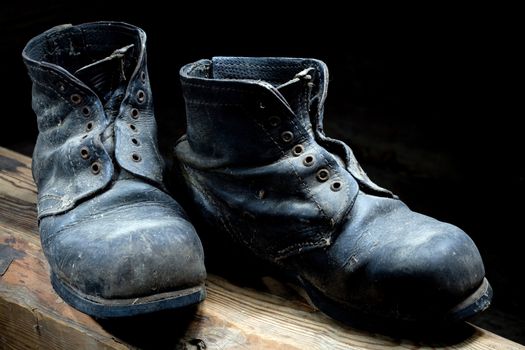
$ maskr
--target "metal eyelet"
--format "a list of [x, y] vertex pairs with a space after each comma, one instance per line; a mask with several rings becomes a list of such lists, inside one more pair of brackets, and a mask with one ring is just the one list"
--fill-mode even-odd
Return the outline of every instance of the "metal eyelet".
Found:
[[337, 191], [341, 190], [342, 186], [342, 182], [340, 181], [335, 181], [331, 183], [330, 188], [332, 191], [337, 192]]
[[144, 103], [146, 99], [146, 95], [144, 91], [143, 90], [139, 90], [136, 95], [137, 102], [140, 104]]
[[317, 171], [316, 176], [319, 182], [324, 182], [329, 179], [330, 175], [329, 171], [327, 170], [328, 169], [322, 168]]
[[140, 146], [140, 142], [139, 140], [135, 138], [131, 138], [131, 140], [132, 144], [136, 146]]
[[136, 132], [138, 131], [137, 127], [133, 124], [129, 124], [129, 128], [133, 131]]
[[132, 153], [131, 158], [134, 162], [139, 162], [141, 161], [141, 157], [140, 155], [136, 153]]
[[312, 166], [315, 162], [315, 159], [313, 155], [308, 155], [304, 157], [303, 162], [304, 165], [310, 167], [308, 166]]
[[97, 161], [91, 164], [91, 171], [94, 175], [98, 175], [102, 169], [101, 163]]
[[132, 108], [130, 112], [131, 116], [133, 119], [137, 119], [139, 118], [139, 114], [140, 114], [139, 110], [135, 108]]
[[80, 150], [80, 154], [81, 158], [86, 159], [88, 159], [90, 155], [89, 150], [87, 147], [82, 147]]
[[293, 146], [292, 152], [294, 156], [298, 156], [304, 152], [304, 147], [300, 144]]
[[72, 94], [70, 97], [71, 102], [76, 105], [80, 104], [82, 101], [82, 97], [78, 94]]
[[291, 142], [293, 140], [294, 136], [292, 132], [290, 131], [284, 131], [281, 135], [281, 139], [285, 142]]
[[140, 79], [142, 82], [143, 83], [147, 82], [146, 81], [146, 75], [145, 71], [141, 71], [140, 75]]
[[87, 123], [86, 126], [86, 131], [88, 131], [88, 132], [92, 130], [93, 128], [93, 121], [92, 123], [91, 121]]
[[91, 115], [91, 111], [89, 107], [88, 106], [84, 106], [82, 109], [82, 113], [85, 117], [89, 117]]
[[270, 116], [268, 119], [268, 124], [272, 127], [278, 127], [276, 126], [280, 125], [281, 121], [280, 117], [273, 115], [275, 116]]

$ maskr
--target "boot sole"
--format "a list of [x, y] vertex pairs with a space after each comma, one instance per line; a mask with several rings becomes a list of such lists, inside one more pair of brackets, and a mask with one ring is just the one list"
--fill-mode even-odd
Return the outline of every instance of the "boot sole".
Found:
[[[335, 301], [326, 296], [320, 291], [312, 285], [306, 281], [299, 279], [299, 281], [311, 300], [314, 306], [329, 316], [344, 323], [354, 325], [367, 325], [378, 326], [378, 317], [372, 317], [343, 303]], [[455, 323], [471, 317], [488, 308], [491, 302], [493, 291], [488, 281], [485, 277], [481, 284], [475, 292], [451, 309], [443, 315], [427, 320], [427, 323], [444, 325], [450, 323]], [[405, 321], [408, 326], [412, 324], [421, 326], [420, 321], [416, 320], [397, 320], [385, 318], [379, 321], [383, 325], [387, 326], [394, 322]]]
[[52, 285], [57, 294], [67, 303], [76, 309], [96, 318], [105, 318], [126, 317], [155, 312], [165, 310], [176, 309], [198, 303], [205, 299], [206, 293], [204, 284], [194, 287], [171, 292], [167, 292], [143, 297], [126, 299], [106, 299], [85, 294], [75, 289], [59, 279], [56, 275], [52, 273], [51, 278]]
[[470, 317], [476, 314], [485, 310], [490, 306], [493, 294], [493, 291], [487, 279], [485, 277], [483, 281], [477, 290], [463, 301], [450, 310], [449, 315], [452, 320], [462, 320]]

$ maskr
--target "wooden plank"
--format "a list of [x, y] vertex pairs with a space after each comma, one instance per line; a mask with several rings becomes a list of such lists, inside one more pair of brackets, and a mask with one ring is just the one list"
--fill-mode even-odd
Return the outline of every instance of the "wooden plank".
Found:
[[449, 347], [455, 349], [525, 349], [523, 346], [471, 325], [465, 325], [466, 336], [453, 342], [429, 343], [404, 339], [396, 339], [350, 328], [331, 319], [309, 306], [299, 293], [269, 277], [262, 278], [267, 290], [242, 287], [221, 277], [210, 275], [207, 283], [208, 295], [207, 300], [195, 308], [129, 319], [98, 322], [68, 306], [54, 292], [49, 282], [49, 268], [41, 249], [36, 224], [36, 190], [31, 176], [30, 159], [0, 147], [0, 255], [5, 258], [0, 263], [0, 349], [125, 349], [129, 348], [212, 349], [372, 349], [400, 348], [404, 349]]

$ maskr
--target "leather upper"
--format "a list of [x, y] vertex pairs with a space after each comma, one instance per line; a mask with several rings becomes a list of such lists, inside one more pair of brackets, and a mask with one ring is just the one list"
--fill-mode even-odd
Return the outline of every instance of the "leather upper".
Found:
[[[61, 213], [70, 209], [78, 202], [107, 186], [115, 175], [113, 158], [122, 169], [160, 185], [162, 185], [163, 163], [157, 147], [155, 120], [146, 63], [146, 35], [141, 29], [124, 23], [98, 22], [75, 26], [65, 25], [53, 28], [32, 39], [23, 50], [23, 57], [33, 84], [33, 108], [37, 116], [39, 133], [33, 157], [33, 176], [39, 189], [38, 198], [39, 219], [46, 216]], [[102, 61], [116, 50], [131, 45], [122, 61], [122, 72], [126, 80], [118, 96], [99, 97], [101, 91], [94, 92], [100, 82], [95, 80], [89, 85], [78, 77], [82, 75], [82, 68], [98, 61]], [[101, 75], [92, 74], [96, 80]], [[111, 86], [105, 92], [113, 91]]]
[[[361, 185], [384, 196], [392, 196], [389, 192], [372, 183], [361, 169], [347, 146], [339, 141], [327, 138], [322, 131], [322, 107], [326, 94], [327, 69], [321, 61], [306, 59], [280, 59], [262, 58], [258, 59], [220, 58], [205, 60], [182, 67], [181, 78], [187, 109], [187, 135], [176, 146], [176, 155], [181, 161], [187, 181], [197, 189], [195, 196], [201, 196], [201, 204], [218, 208], [221, 224], [258, 254], [279, 259], [311, 249], [330, 245], [338, 231], [342, 219], [348, 215]], [[298, 80], [286, 85], [298, 73], [307, 69], [310, 80]], [[315, 119], [310, 118], [311, 109], [318, 109]], [[339, 156], [332, 154], [329, 149], [337, 149]], [[213, 207], [208, 212], [218, 212]]]
[[178, 203], [163, 188], [163, 162], [157, 147], [155, 117], [146, 64], [145, 35], [141, 29], [124, 23], [98, 22], [74, 26], [68, 25], [56, 27], [32, 39], [23, 51], [23, 56], [33, 83], [33, 108], [37, 116], [39, 134], [33, 157], [33, 174], [38, 190], [38, 211], [40, 238], [53, 275], [63, 285], [77, 293], [80, 306], [87, 300], [133, 299], [166, 292], [172, 292], [203, 285], [206, 276], [202, 246], [193, 226]]

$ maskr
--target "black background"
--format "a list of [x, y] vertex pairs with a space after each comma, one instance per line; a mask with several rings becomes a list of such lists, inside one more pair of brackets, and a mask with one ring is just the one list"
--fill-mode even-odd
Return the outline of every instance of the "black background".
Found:
[[177, 11], [145, 2], [127, 5], [110, 2], [88, 2], [57, 1], [45, 4], [23, 2], [3, 8], [0, 17], [0, 89], [2, 121], [0, 144], [30, 155], [37, 133], [36, 124], [30, 101], [31, 85], [21, 59], [21, 50], [29, 39], [54, 25], [102, 20], [122, 20], [142, 27], [148, 33], [148, 60], [157, 117], [162, 140], [183, 132], [184, 109], [178, 78], [178, 70], [182, 64], [217, 55], [262, 56], [294, 56], [319, 58], [328, 64], [331, 78], [325, 125], [328, 134], [348, 142], [373, 180], [395, 192], [413, 209], [460, 226], [474, 239], [483, 255], [488, 277], [495, 291], [493, 307], [473, 322], [507, 337], [525, 343], [525, 304], [522, 299], [524, 271], [523, 255], [524, 180], [523, 131], [519, 125], [524, 113], [517, 108], [520, 91], [518, 73], [519, 49], [524, 41], [516, 39], [517, 28], [509, 10], [503, 16], [491, 8], [481, 13], [475, 9], [447, 11], [408, 9], [403, 17], [374, 14], [361, 21], [361, 15], [332, 5], [328, 8], [313, 8], [303, 4], [296, 12], [284, 13], [279, 4], [247, 2], [240, 10], [244, 15], [230, 11], [221, 5], [210, 7], [198, 2]]

